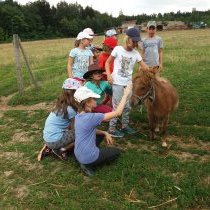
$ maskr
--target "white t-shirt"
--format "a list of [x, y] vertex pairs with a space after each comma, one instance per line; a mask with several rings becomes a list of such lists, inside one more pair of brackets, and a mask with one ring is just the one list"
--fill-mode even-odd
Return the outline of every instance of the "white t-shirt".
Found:
[[113, 80], [113, 84], [121, 85], [124, 86], [128, 85], [132, 78], [133, 69], [136, 62], [140, 62], [142, 59], [142, 58], [138, 51], [134, 50], [130, 51], [125, 50], [122, 46], [119, 46], [115, 47], [111, 54], [114, 58], [115, 57], [114, 63], [114, 67], [112, 75]]

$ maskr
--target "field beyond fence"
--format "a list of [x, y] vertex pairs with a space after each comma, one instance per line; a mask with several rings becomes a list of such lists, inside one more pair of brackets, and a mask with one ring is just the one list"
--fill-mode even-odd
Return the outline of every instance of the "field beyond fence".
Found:
[[[179, 108], [171, 115], [170, 120], [167, 139], [170, 147], [167, 151], [162, 149], [160, 139], [153, 141], [148, 140], [148, 129], [146, 111], [141, 114], [138, 108], [133, 108], [131, 114], [131, 124], [139, 133], [120, 139], [115, 139], [114, 144], [124, 151], [118, 160], [112, 164], [98, 169], [95, 176], [91, 178], [84, 176], [80, 171], [79, 167], [72, 156], [67, 162], [62, 162], [52, 157], [46, 157], [41, 162], [37, 162], [36, 157], [43, 143], [42, 132], [46, 118], [61, 90], [62, 81], [67, 77], [67, 60], [70, 49], [73, 48], [74, 39], [64, 39], [26, 42], [22, 42], [34, 74], [40, 86], [38, 90], [34, 88], [22, 59], [21, 63], [25, 90], [23, 96], [18, 93], [13, 49], [11, 44], [0, 44], [0, 156], [0, 209], [145, 209], [210, 209], [210, 29], [200, 30], [166, 31], [158, 33], [164, 39], [164, 68], [161, 76], [167, 77], [178, 90], [180, 101]], [[94, 42], [100, 45], [104, 37], [96, 37]], [[107, 130], [107, 123], [101, 127]], [[120, 43], [122, 39], [120, 35], [119, 39]], [[146, 36], [143, 32], [142, 37]]]

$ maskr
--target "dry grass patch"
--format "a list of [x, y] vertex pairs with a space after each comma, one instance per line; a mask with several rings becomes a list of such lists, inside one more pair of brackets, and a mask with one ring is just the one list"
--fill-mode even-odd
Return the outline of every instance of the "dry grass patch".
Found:
[[9, 177], [14, 174], [14, 171], [13, 171], [9, 170], [11, 171], [4, 171], [4, 175], [7, 177]]
[[16, 133], [12, 136], [12, 142], [11, 140], [10, 144], [23, 143], [28, 143], [32, 142], [33, 138], [34, 137], [30, 136], [29, 135], [30, 132], [25, 132], [20, 129], [18, 129], [14, 132]]
[[0, 152], [0, 157], [1, 159], [12, 160], [16, 159], [21, 158], [23, 157], [24, 153], [16, 152], [2, 152], [1, 154]]
[[167, 139], [166, 139], [169, 143], [170, 144], [174, 143], [180, 147], [186, 149], [198, 149], [206, 151], [210, 151], [210, 142], [204, 142], [196, 139], [192, 137], [188, 138], [183, 138], [172, 135], [171, 136], [167, 136]]
[[25, 169], [25, 171], [35, 171], [37, 173], [43, 169], [43, 165], [42, 165], [38, 162], [33, 163], [26, 159], [26, 160], [24, 159], [20, 159], [17, 163], [17, 165], [22, 166], [20, 167]]
[[28, 196], [30, 191], [29, 191], [28, 187], [24, 185], [19, 185], [21, 186], [18, 186], [14, 189], [13, 190], [14, 194], [15, 192], [15, 197], [19, 199], [23, 199], [27, 197]]

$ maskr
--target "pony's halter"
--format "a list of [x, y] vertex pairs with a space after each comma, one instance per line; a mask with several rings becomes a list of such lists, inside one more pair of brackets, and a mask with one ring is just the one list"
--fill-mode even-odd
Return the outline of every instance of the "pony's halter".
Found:
[[136, 104], [141, 105], [148, 97], [149, 99], [152, 103], [155, 99], [155, 89], [153, 83], [152, 83], [150, 88], [146, 93], [145, 95], [141, 96], [135, 95], [137, 94], [132, 94], [133, 96], [137, 98], [138, 102], [138, 103]]

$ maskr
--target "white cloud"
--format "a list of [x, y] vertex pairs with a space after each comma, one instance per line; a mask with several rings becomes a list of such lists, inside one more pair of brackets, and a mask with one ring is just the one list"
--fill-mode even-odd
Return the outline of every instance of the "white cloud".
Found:
[[[202, 11], [210, 10], [210, 0], [172, 0], [174, 1], [167, 0], [163, 0], [159, 1], [155, 0], [132, 0], [128, 1], [118, 0], [104, 0], [106, 1], [98, 0], [77, 0], [78, 3], [82, 5], [83, 7], [88, 6], [92, 6], [92, 8], [101, 12], [108, 12], [106, 13], [111, 14], [114, 16], [118, 16], [120, 10], [122, 10], [124, 15], [135, 15], [145, 13], [147, 14], [171, 12], [176, 12], [180, 10], [181, 12], [192, 11], [192, 7]], [[52, 5], [56, 5], [61, 0], [46, 0]], [[36, 1], [34, 0], [18, 0], [19, 3], [24, 4], [25, 4], [30, 1]], [[75, 3], [77, 1], [76, 0], [66, 0], [66, 2], [71, 3]]]

